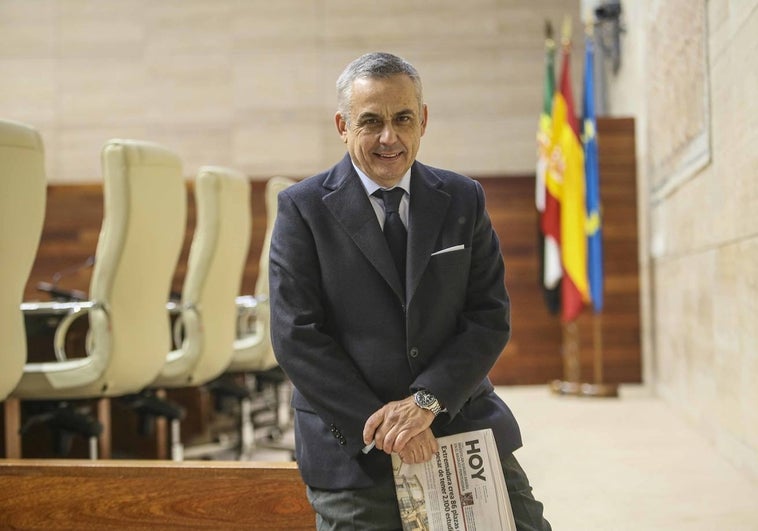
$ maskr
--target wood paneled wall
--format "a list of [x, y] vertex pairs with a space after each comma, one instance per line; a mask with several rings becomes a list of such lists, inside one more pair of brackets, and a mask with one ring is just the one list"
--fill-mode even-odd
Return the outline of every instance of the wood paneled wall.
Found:
[[[501, 243], [506, 262], [506, 281], [512, 300], [513, 337], [491, 374], [495, 384], [541, 384], [563, 376], [561, 355], [562, 333], [558, 317], [549, 314], [544, 303], [538, 277], [537, 216], [534, 206], [534, 175], [481, 178], [490, 214]], [[632, 119], [599, 119], [598, 123], [606, 278], [606, 301], [602, 324], [606, 382], [637, 382], [641, 380], [638, 280], [634, 123]], [[48, 189], [48, 202], [42, 240], [25, 293], [26, 300], [43, 300], [47, 297], [36, 289], [37, 282], [51, 280], [54, 274], [82, 263], [94, 253], [103, 212], [101, 186], [94, 184], [80, 185], [51, 185]], [[253, 180], [251, 190], [253, 225], [251, 247], [241, 293], [253, 293], [261, 248], [265, 231], [264, 182]], [[592, 314], [587, 309], [579, 320], [583, 377], [592, 378]], [[191, 183], [188, 187], [188, 223], [186, 240], [173, 285], [175, 291], [180, 292], [195, 218]], [[86, 268], [80, 271], [64, 274], [58, 283], [62, 288], [87, 291], [91, 271]]]
[[[604, 379], [608, 383], [640, 382], [642, 377], [640, 343], [636, 176], [634, 120], [630, 119], [598, 119], [599, 160], [601, 180], [605, 282], [605, 303], [601, 318]], [[544, 303], [539, 276], [539, 256], [537, 244], [537, 214], [534, 207], [534, 175], [483, 180], [490, 213], [499, 236], [506, 263], [506, 282], [512, 301], [512, 338], [490, 375], [495, 384], [536, 384], [563, 377], [562, 344], [562, 328], [558, 316], [551, 316]], [[593, 312], [586, 308], [577, 321], [579, 336], [582, 381], [593, 381]]]

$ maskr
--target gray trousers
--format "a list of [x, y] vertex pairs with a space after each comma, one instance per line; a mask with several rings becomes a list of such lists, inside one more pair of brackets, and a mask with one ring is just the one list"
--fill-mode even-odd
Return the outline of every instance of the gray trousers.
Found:
[[[307, 487], [307, 496], [317, 515], [316, 522], [318, 531], [393, 531], [402, 529], [395, 490], [394, 482], [391, 478], [384, 484], [364, 489], [339, 490], [335, 491]], [[502, 465], [514, 518], [518, 531], [551, 531], [551, 526], [543, 515], [543, 504], [534, 498], [527, 476], [512, 454], [502, 460]]]

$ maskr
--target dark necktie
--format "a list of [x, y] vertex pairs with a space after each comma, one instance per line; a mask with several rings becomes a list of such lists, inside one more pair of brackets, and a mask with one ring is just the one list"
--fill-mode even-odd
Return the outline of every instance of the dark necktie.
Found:
[[403, 288], [405, 285], [406, 257], [407, 233], [399, 213], [399, 206], [404, 193], [403, 189], [397, 187], [390, 190], [377, 190], [373, 195], [382, 198], [385, 211], [384, 234], [397, 269]]

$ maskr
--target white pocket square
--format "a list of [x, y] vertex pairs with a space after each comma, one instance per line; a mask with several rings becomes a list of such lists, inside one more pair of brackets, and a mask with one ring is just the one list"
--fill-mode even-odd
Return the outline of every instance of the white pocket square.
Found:
[[462, 244], [452, 246], [432, 253], [431, 256], [434, 256], [455, 251], [462, 250], [466, 247]]

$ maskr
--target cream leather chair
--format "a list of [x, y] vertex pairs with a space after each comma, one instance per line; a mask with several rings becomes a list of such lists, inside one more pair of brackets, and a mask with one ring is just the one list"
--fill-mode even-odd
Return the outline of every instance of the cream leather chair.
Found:
[[[155, 380], [149, 386], [154, 389], [177, 388], [202, 385], [217, 377], [227, 369], [234, 353], [234, 346], [237, 309], [236, 298], [239, 293], [249, 248], [251, 228], [250, 188], [247, 176], [237, 171], [222, 167], [206, 166], [199, 169], [195, 187], [197, 221], [190, 250], [186, 277], [183, 285], [179, 316], [175, 324], [174, 344], [180, 347], [169, 353], [165, 364]], [[183, 460], [183, 449], [180, 439], [180, 416], [171, 416], [172, 460]], [[152, 415], [163, 416], [159, 412], [170, 412], [166, 405], [154, 400], [150, 403], [143, 403], [146, 408], [153, 406]]]
[[[27, 356], [27, 342], [23, 316], [19, 307], [39, 244], [45, 213], [46, 195], [43, 144], [39, 134], [34, 128], [20, 123], [0, 119], [0, 339], [0, 401], [4, 401], [15, 387], [22, 375]], [[11, 399], [5, 403], [5, 414], [6, 424], [17, 424], [20, 413], [18, 401]], [[6, 452], [13, 453], [8, 451], [15, 441], [7, 432], [12, 426], [6, 430]]]
[[[173, 275], [182, 245], [186, 223], [186, 190], [179, 158], [167, 149], [152, 143], [133, 140], [110, 140], [102, 149], [102, 161], [104, 188], [104, 216], [97, 244], [94, 267], [89, 289], [90, 301], [65, 303], [26, 303], [21, 308], [30, 314], [64, 315], [55, 333], [56, 361], [25, 364], [23, 377], [11, 395], [22, 400], [68, 400], [102, 398], [137, 392], [155, 380], [163, 367], [171, 344], [171, 332], [166, 304]], [[76, 357], [65, 349], [67, 331], [74, 320], [86, 315], [89, 321], [86, 351], [82, 357]], [[98, 407], [100, 419], [106, 429], [109, 425], [109, 407]], [[96, 453], [91, 441], [90, 454]]]
[[269, 323], [270, 319], [269, 300], [269, 253], [273, 227], [276, 220], [278, 194], [296, 182], [295, 180], [283, 177], [273, 177], [267, 182], [265, 192], [266, 221], [267, 225], [261, 252], [254, 296], [238, 297], [239, 316], [238, 335], [234, 345], [234, 354], [228, 372], [254, 372], [265, 371], [278, 366], [271, 343]]
[[[288, 382], [279, 368], [272, 348], [270, 334], [269, 285], [269, 251], [273, 227], [276, 220], [278, 194], [297, 181], [283, 177], [273, 177], [267, 182], [265, 192], [266, 221], [267, 225], [261, 252], [254, 296], [246, 296], [238, 297], [238, 329], [233, 358], [226, 372], [233, 373], [243, 373], [248, 381], [248, 386], [266, 387], [268, 392], [264, 394], [252, 393], [265, 402], [265, 409], [273, 410], [274, 422], [269, 424], [271, 438], [275, 438], [288, 426], [290, 415], [288, 394]], [[254, 405], [250, 399], [243, 399], [240, 408], [240, 439], [242, 459], [250, 456], [256, 444]], [[268, 444], [269, 447], [282, 448], [276, 444]]]

